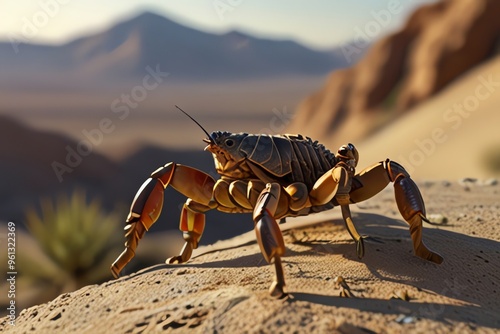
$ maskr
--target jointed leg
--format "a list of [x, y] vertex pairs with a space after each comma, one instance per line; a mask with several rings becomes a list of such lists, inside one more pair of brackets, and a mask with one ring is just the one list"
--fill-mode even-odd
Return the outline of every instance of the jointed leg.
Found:
[[350, 210], [349, 205], [341, 205], [341, 209], [344, 221], [348, 231], [354, 241], [355, 241], [356, 245], [356, 253], [359, 259], [363, 258], [365, 252], [364, 245], [363, 237], [360, 235], [355, 227], [354, 222], [353, 222]]
[[127, 240], [125, 244], [125, 249], [114, 262], [111, 267], [112, 274], [116, 278], [129, 261], [135, 256], [135, 252], [139, 241], [145, 233], [157, 220], [162, 210], [164, 195], [164, 189], [169, 185], [181, 193], [195, 201], [203, 210], [197, 210], [191, 211], [187, 208], [183, 209], [183, 216], [186, 223], [186, 228], [182, 229], [182, 217], [181, 220], [181, 230], [187, 233], [184, 238], [189, 240], [189, 246], [185, 246], [185, 250], [181, 254], [181, 259], [189, 258], [190, 254], [190, 248], [197, 246], [204, 224], [204, 218], [199, 218], [199, 212], [203, 212], [211, 208], [211, 198], [213, 186], [215, 182], [212, 177], [205, 173], [193, 168], [173, 163], [170, 163], [152, 173], [150, 178], [146, 180], [137, 193], [132, 203], [129, 215], [128, 215], [125, 228]]
[[404, 219], [409, 223], [411, 236], [412, 237], [415, 254], [420, 257], [439, 264], [443, 262], [442, 256], [428, 249], [422, 239], [422, 220], [426, 220], [424, 203], [417, 186], [412, 179], [401, 174], [399, 174], [394, 181], [395, 194], [398, 207]]
[[184, 205], [181, 214], [179, 229], [183, 232], [183, 236], [185, 243], [179, 255], [166, 260], [166, 263], [170, 264], [179, 263], [183, 263], [189, 260], [192, 254], [193, 249], [197, 248], [205, 226], [205, 217], [204, 212], [209, 210], [211, 207], [205, 206], [188, 199]]
[[114, 262], [111, 267], [111, 272], [116, 279], [122, 270], [131, 260], [135, 255], [135, 251], [138, 245], [139, 241], [159, 217], [163, 206], [164, 188], [162, 181], [152, 177], [145, 181], [137, 193], [132, 203], [130, 211], [126, 221], [125, 232], [125, 236], [127, 239], [125, 243], [125, 249]]
[[364, 255], [364, 244], [361, 236], [356, 229], [352, 219], [351, 213], [348, 205], [351, 204], [350, 195], [354, 171], [353, 167], [346, 163], [340, 163], [321, 177], [320, 177], [309, 194], [310, 202], [314, 205], [321, 205], [330, 201], [334, 198], [341, 207], [343, 218], [348, 232], [356, 243], [356, 250], [358, 258], [362, 258]]
[[383, 190], [389, 182], [394, 182], [395, 195], [398, 208], [402, 216], [410, 226], [410, 231], [413, 242], [414, 251], [416, 255], [425, 259], [439, 264], [444, 260], [440, 255], [428, 249], [422, 241], [422, 220], [425, 220], [425, 207], [422, 197], [418, 188], [404, 168], [399, 164], [389, 160], [378, 163], [364, 170], [355, 176], [354, 184], [356, 185], [350, 193], [351, 201], [355, 203], [363, 201], [373, 196]]
[[272, 184], [267, 184], [266, 188], [261, 193], [254, 210], [253, 217], [258, 244], [265, 259], [269, 263], [274, 262], [275, 270], [275, 278], [270, 288], [270, 292], [273, 297], [281, 298], [287, 295], [284, 291], [285, 285], [284, 275], [280, 257], [285, 254], [285, 248], [282, 233], [274, 217], [278, 204], [281, 188], [279, 184], [274, 183]]

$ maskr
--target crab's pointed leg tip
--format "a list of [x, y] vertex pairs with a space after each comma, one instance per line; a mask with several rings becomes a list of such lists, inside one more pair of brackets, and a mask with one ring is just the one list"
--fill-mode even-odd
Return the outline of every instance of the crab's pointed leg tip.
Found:
[[358, 258], [361, 259], [363, 258], [365, 254], [365, 250], [363, 238], [360, 238], [359, 241], [356, 242], [356, 250]]
[[440, 255], [436, 253], [432, 253], [431, 258], [430, 256], [429, 260], [437, 264], [442, 264], [444, 260], [444, 258]]
[[271, 286], [269, 290], [271, 296], [276, 299], [283, 299], [287, 297], [289, 295], [285, 292], [284, 291], [283, 286], [278, 283], [279, 282], [274, 281]]
[[120, 274], [117, 268], [116, 268], [113, 264], [110, 268], [112, 274], [115, 279], [118, 279], [120, 276]]

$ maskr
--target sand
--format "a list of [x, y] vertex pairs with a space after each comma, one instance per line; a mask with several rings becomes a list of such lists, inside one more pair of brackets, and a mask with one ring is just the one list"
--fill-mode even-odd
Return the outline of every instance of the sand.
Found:
[[[253, 232], [200, 249], [189, 263], [175, 266], [161, 264], [101, 285], [88, 286], [74, 292], [61, 295], [51, 302], [26, 309], [17, 316], [15, 328], [10, 325], [7, 318], [0, 319], [0, 331], [20, 333], [146, 333], [163, 331], [173, 333], [389, 333], [416, 332], [465, 333], [469, 332], [494, 333], [500, 329], [500, 185], [482, 180], [459, 182], [455, 180], [419, 183], [429, 213], [437, 220], [441, 214], [448, 222], [441, 225], [425, 225], [424, 236], [426, 244], [445, 258], [444, 264], [438, 265], [421, 260], [412, 254], [412, 245], [407, 226], [398, 214], [391, 186], [371, 200], [352, 206], [358, 230], [366, 237], [366, 256], [361, 260], [356, 258], [354, 244], [343, 225], [338, 209], [302, 218], [290, 219], [282, 226], [287, 247], [284, 266], [290, 298], [283, 300], [272, 299], [267, 292], [273, 273], [263, 259], [255, 242]], [[350, 288], [351, 298], [340, 297], [341, 288], [336, 282], [336, 276], [342, 276]]]

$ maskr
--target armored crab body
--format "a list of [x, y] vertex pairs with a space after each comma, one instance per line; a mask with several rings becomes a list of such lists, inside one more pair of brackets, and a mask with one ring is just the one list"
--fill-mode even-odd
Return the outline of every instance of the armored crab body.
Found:
[[424, 202], [417, 186], [403, 167], [397, 163], [388, 159], [374, 164], [358, 173], [354, 171], [360, 158], [353, 144], [344, 145], [334, 154], [317, 142], [300, 135], [273, 135], [220, 132], [212, 132], [204, 141], [208, 144], [205, 149], [213, 154], [216, 170], [221, 179], [216, 180], [206, 173], [190, 167], [171, 162], [156, 170], [144, 183], [135, 196], [126, 223], [126, 247], [110, 268], [115, 278], [134, 256], [139, 240], [158, 218], [162, 207], [164, 189], [169, 185], [188, 198], [182, 209], [179, 228], [183, 233], [185, 243], [179, 255], [168, 259], [166, 263], [180, 263], [188, 261], [191, 256], [193, 249], [197, 248], [205, 226], [205, 212], [214, 209], [229, 213], [252, 212], [255, 225], [256, 238], [266, 262], [274, 264], [276, 274], [270, 288], [271, 295], [278, 297], [286, 296], [285, 281], [281, 260], [285, 252], [285, 246], [277, 220], [284, 217], [306, 215], [340, 206], [347, 229], [355, 241], [357, 255], [361, 258], [364, 253], [364, 244], [352, 221], [349, 205], [363, 201], [382, 191], [392, 181], [394, 185], [395, 197], [400, 213], [409, 225], [414, 249], [416, 255], [432, 262], [441, 263], [443, 259], [440, 255], [428, 249], [422, 241], [422, 221], [426, 220]]

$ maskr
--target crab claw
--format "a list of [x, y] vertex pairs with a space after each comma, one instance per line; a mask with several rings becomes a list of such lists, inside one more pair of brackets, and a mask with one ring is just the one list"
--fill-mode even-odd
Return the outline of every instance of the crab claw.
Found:
[[183, 232], [186, 243], [180, 255], [169, 260], [176, 263], [185, 262], [190, 258], [193, 249], [197, 247], [204, 228], [205, 222], [204, 212], [215, 207], [211, 202], [212, 190], [215, 182], [211, 176], [196, 169], [171, 162], [159, 168], [146, 180], [138, 191], [132, 203], [130, 211], [126, 221], [125, 231], [126, 242], [125, 249], [111, 266], [111, 271], [114, 277], [118, 277], [123, 268], [133, 259], [139, 241], [150, 228], [158, 219], [162, 210], [165, 188], [169, 185], [188, 198], [181, 215], [180, 228]]
[[124, 229], [127, 240], [125, 243], [125, 249], [118, 257], [111, 266], [111, 272], [115, 278], [119, 277], [120, 273], [123, 269], [132, 259], [135, 255], [135, 251], [139, 241], [158, 218], [162, 210], [164, 193], [164, 187], [162, 182], [158, 179], [149, 178], [141, 187], [137, 193], [132, 203], [130, 212], [127, 219], [127, 224]]
[[413, 242], [415, 254], [420, 257], [429, 261], [439, 264], [443, 263], [443, 257], [437, 253], [430, 250], [424, 243], [422, 239], [422, 217], [425, 217], [425, 210], [424, 203], [417, 186], [411, 178], [399, 175], [394, 182], [396, 201], [400, 212], [410, 226], [410, 231]]

